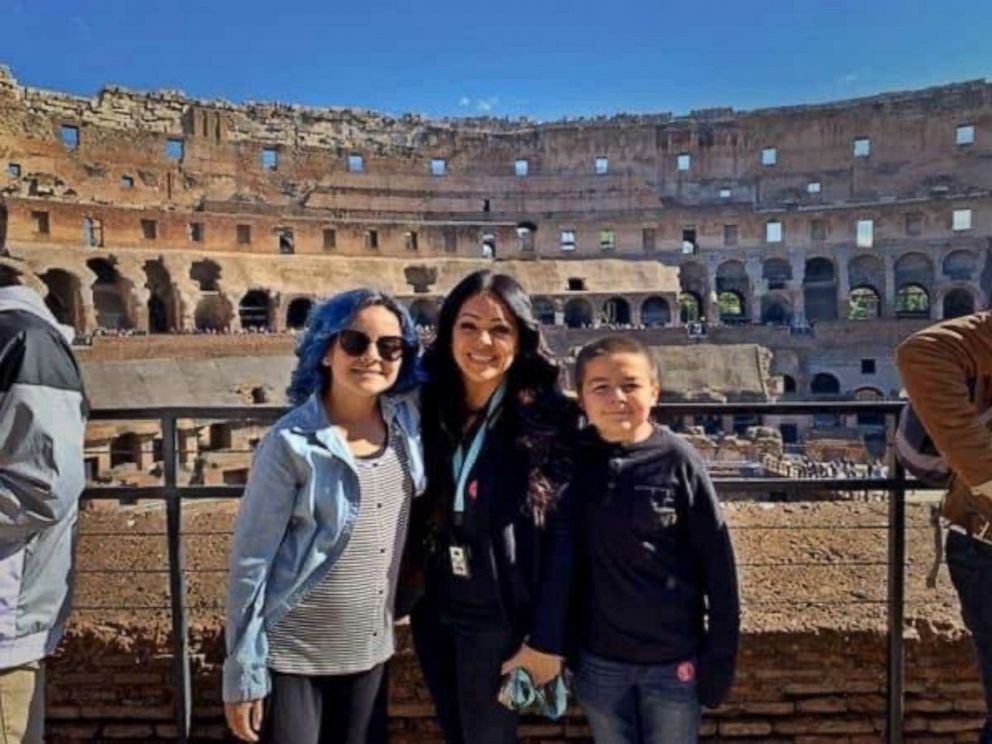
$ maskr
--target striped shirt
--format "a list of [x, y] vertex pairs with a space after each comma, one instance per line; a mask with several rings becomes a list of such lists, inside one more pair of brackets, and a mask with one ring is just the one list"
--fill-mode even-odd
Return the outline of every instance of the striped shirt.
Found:
[[350, 540], [330, 571], [282, 618], [268, 632], [270, 646], [268, 664], [271, 669], [283, 673], [309, 675], [340, 675], [365, 671], [389, 659], [394, 652], [393, 611], [396, 586], [407, 530], [413, 487], [401, 434], [393, 428], [383, 451], [372, 458], [356, 459], [361, 498], [359, 513]]

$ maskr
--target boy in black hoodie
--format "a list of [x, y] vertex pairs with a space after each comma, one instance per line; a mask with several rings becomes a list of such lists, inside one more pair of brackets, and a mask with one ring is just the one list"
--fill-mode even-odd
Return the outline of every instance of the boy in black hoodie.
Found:
[[702, 705], [714, 707], [721, 703], [731, 687], [739, 634], [739, 597], [733, 549], [717, 498], [701, 457], [681, 438], [650, 420], [660, 389], [653, 358], [637, 340], [612, 335], [585, 346], [577, 357], [576, 378], [580, 404], [591, 425], [588, 449], [579, 460], [569, 494], [579, 540], [578, 605], [579, 652], [574, 688], [599, 744], [686, 744], [697, 741]]

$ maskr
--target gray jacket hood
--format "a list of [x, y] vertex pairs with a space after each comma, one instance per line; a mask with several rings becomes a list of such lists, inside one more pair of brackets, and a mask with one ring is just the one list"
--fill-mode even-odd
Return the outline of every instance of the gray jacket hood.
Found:
[[75, 331], [71, 326], [60, 324], [45, 304], [42, 298], [33, 290], [24, 286], [0, 287], [0, 312], [15, 311], [21, 311], [28, 312], [42, 319], [60, 332], [67, 342], [71, 344], [75, 336]]

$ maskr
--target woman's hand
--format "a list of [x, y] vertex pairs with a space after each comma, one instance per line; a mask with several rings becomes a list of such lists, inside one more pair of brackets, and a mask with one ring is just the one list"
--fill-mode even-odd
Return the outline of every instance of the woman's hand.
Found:
[[258, 742], [261, 729], [263, 714], [263, 699], [257, 699], [237, 703], [225, 704], [224, 709], [227, 722], [232, 731], [239, 739], [249, 742]]
[[553, 679], [561, 672], [562, 664], [562, 658], [556, 655], [543, 653], [523, 644], [515, 654], [502, 665], [501, 674], [505, 674], [519, 667], [524, 668], [529, 674], [535, 686], [543, 686]]

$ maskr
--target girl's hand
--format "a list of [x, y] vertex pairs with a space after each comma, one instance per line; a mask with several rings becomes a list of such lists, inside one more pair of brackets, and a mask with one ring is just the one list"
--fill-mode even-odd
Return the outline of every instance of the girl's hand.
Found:
[[224, 706], [226, 720], [233, 733], [240, 739], [249, 742], [258, 742], [261, 729], [263, 714], [263, 699], [254, 700], [228, 704]]
[[562, 658], [556, 655], [543, 653], [523, 644], [515, 654], [502, 665], [501, 674], [505, 674], [519, 667], [524, 668], [530, 675], [533, 682], [536, 686], [543, 686], [553, 679], [561, 672], [562, 664]]

